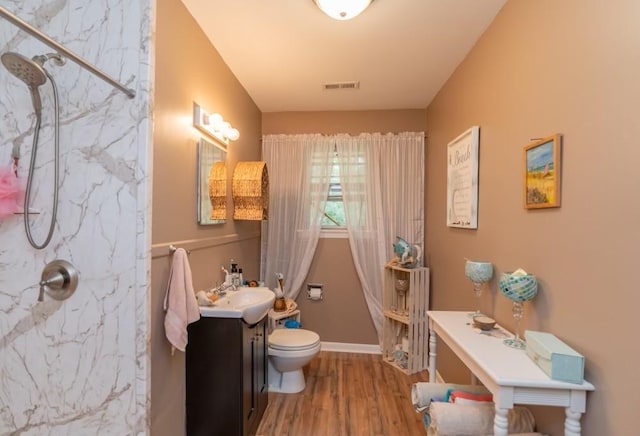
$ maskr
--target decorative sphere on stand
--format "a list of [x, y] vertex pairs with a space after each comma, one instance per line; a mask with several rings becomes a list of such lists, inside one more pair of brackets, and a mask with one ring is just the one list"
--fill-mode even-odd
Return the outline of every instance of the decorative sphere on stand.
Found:
[[473, 284], [473, 289], [477, 299], [477, 308], [475, 312], [470, 314], [470, 316], [476, 316], [481, 315], [479, 308], [479, 301], [482, 291], [483, 284], [488, 283], [493, 276], [493, 267], [492, 263], [488, 262], [475, 261], [467, 260], [465, 264], [465, 275]]
[[516, 321], [516, 332], [514, 338], [505, 339], [504, 343], [509, 346], [515, 348], [522, 349], [526, 348], [526, 343], [519, 337], [519, 327], [520, 321], [523, 315], [523, 302], [528, 301], [533, 299], [537, 293], [537, 281], [535, 276], [527, 273], [521, 269], [514, 272], [503, 273], [500, 278], [498, 284], [501, 293], [513, 302], [512, 313]]

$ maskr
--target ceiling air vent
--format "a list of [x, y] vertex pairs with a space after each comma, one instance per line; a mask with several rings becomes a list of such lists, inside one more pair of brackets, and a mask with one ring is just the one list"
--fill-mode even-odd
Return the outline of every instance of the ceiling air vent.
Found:
[[359, 82], [357, 81], [353, 81], [349, 82], [344, 82], [324, 83], [323, 85], [323, 89], [326, 90], [352, 89], [359, 89]]

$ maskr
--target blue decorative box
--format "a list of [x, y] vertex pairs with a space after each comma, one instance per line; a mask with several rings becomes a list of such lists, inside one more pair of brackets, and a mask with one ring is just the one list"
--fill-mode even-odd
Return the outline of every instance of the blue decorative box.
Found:
[[581, 384], [584, 380], [584, 357], [566, 344], [554, 335], [550, 333], [526, 330], [524, 335], [526, 342], [526, 353], [551, 379], [556, 380]]

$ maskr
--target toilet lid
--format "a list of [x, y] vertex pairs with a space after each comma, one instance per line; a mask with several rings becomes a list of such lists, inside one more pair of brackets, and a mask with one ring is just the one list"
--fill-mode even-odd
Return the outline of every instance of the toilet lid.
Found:
[[315, 346], [320, 340], [319, 335], [316, 333], [308, 330], [300, 329], [290, 329], [284, 328], [274, 330], [272, 334], [268, 336], [269, 346], [275, 349], [284, 350], [297, 350], [309, 348]]

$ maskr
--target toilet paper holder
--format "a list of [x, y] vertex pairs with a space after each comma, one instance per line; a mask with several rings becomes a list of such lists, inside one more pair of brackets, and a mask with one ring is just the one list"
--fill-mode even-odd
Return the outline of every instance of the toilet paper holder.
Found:
[[323, 284], [317, 283], [308, 283], [307, 286], [307, 298], [311, 300], [318, 301], [323, 300]]

